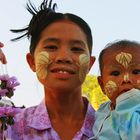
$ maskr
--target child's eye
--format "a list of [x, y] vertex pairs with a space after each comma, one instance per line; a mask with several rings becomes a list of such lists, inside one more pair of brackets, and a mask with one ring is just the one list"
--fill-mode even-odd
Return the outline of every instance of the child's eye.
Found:
[[53, 45], [47, 45], [49, 46], [45, 46], [45, 49], [48, 51], [53, 51], [57, 49], [57, 46]]
[[110, 75], [115, 76], [121, 75], [120, 74], [120, 72], [118, 71], [112, 71]]
[[136, 69], [131, 72], [134, 74], [140, 74], [140, 69]]

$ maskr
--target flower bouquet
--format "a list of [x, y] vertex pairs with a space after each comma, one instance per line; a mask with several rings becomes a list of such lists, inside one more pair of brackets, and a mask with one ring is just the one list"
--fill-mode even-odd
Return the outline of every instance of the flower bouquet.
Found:
[[1, 48], [4, 47], [4, 44], [0, 42], [0, 60], [1, 64], [0, 71], [0, 139], [3, 140], [8, 140], [12, 139], [9, 137], [11, 137], [8, 133], [8, 126], [13, 125], [14, 123], [14, 117], [17, 113], [21, 111], [21, 107], [15, 107], [14, 103], [9, 99], [14, 95], [15, 87], [16, 87], [20, 84], [16, 78], [17, 77], [10, 77], [7, 73], [6, 65], [4, 65], [8, 63], [7, 62], [6, 57]]
[[7, 137], [6, 131], [8, 127], [8, 125], [13, 125], [14, 123], [14, 118], [15, 114], [17, 114], [21, 109], [17, 107], [15, 107], [14, 103], [11, 101], [6, 99], [6, 98], [10, 98], [14, 95], [15, 87], [19, 85], [20, 84], [17, 80], [16, 77], [9, 77], [9, 75], [7, 74], [3, 74], [5, 75], [0, 75], [0, 133], [2, 134], [3, 140], [5, 140]]

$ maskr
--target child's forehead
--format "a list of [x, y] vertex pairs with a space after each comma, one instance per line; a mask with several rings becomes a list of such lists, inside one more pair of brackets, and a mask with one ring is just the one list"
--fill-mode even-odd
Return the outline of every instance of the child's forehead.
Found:
[[[134, 55], [138, 53], [139, 51], [140, 53], [140, 46], [128, 46], [126, 47], [114, 47], [106, 49], [105, 54], [110, 55], [114, 55], [114, 56], [118, 54], [123, 52], [126, 53], [131, 53], [129, 54]], [[139, 53], [139, 55], [140, 55], [140, 54]]]
[[140, 58], [139, 60], [140, 54], [140, 47], [127, 47], [123, 48], [117, 48], [119, 49], [115, 48], [115, 49], [113, 48], [107, 49], [104, 54], [103, 58], [103, 62], [106, 63], [111, 63], [115, 62], [113, 63], [124, 61], [128, 63], [129, 61], [129, 64], [133, 62], [140, 62]]

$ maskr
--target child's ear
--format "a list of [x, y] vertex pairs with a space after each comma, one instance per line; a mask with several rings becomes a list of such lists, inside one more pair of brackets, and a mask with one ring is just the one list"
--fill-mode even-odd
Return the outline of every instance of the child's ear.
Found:
[[36, 70], [35, 67], [35, 63], [34, 56], [30, 53], [29, 52], [26, 56], [26, 59], [29, 65], [33, 72], [37, 71]]
[[98, 76], [97, 79], [100, 86], [104, 94], [105, 94], [104, 89], [104, 85], [102, 79], [102, 77], [100, 76]]

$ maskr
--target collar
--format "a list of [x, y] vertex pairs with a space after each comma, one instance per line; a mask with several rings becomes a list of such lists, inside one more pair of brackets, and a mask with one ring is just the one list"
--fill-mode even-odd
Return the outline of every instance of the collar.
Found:
[[[30, 127], [34, 128], [38, 130], [42, 130], [52, 128], [51, 122], [49, 116], [47, 109], [45, 105], [45, 100], [44, 100], [37, 106], [33, 108], [35, 109], [33, 114], [31, 114], [32, 119], [29, 120], [28, 125]], [[87, 110], [87, 114], [86, 112], [85, 119], [83, 125], [81, 129], [78, 133], [80, 133], [80, 132], [88, 137], [94, 136], [93, 135], [92, 129], [95, 119], [94, 120], [95, 116], [95, 111], [91, 105], [85, 97], [83, 97], [83, 100], [87, 100], [88, 105]]]
[[42, 130], [47, 129], [52, 127], [51, 124], [48, 113], [45, 103], [45, 100], [44, 100], [37, 106], [33, 108], [35, 109], [33, 114], [31, 114], [32, 119], [29, 120], [28, 126], [29, 126], [38, 130]]

